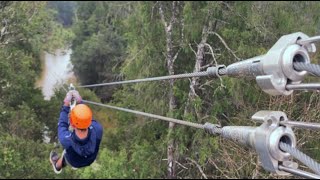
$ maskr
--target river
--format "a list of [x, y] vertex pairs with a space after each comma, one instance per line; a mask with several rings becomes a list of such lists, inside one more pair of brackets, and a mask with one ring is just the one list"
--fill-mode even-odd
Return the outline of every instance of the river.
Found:
[[[63, 83], [74, 83], [75, 81], [75, 77], [72, 71], [72, 65], [70, 59], [72, 51], [71, 49], [64, 50], [58, 49], [52, 54], [45, 52], [43, 56], [42, 57], [42, 73], [40, 78], [36, 83], [36, 87], [40, 87], [42, 90], [43, 95], [45, 100], [50, 100], [54, 93], [55, 88], [59, 88], [61, 87]], [[68, 87], [64, 87], [65, 89]]]

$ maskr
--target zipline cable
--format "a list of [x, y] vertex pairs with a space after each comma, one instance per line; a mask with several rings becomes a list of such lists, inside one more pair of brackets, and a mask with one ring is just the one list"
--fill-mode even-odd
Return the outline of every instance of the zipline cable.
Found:
[[131, 80], [122, 81], [105, 83], [95, 84], [88, 85], [84, 85], [76, 86], [77, 87], [82, 87], [80, 88], [87, 87], [91, 87], [104, 86], [115, 85], [133, 83], [146, 82], [151, 81], [155, 81], [166, 80], [175, 79], [188, 78], [195, 77], [212, 76], [217, 77], [221, 75], [225, 75], [226, 74], [226, 70], [224, 66], [220, 66], [216, 67], [212, 67], [207, 69], [207, 71], [196, 72], [192, 73], [181, 74], [164, 76], [147, 78]]
[[294, 69], [298, 71], [306, 71], [310, 73], [310, 74], [315, 76], [320, 77], [320, 65], [316, 64], [312, 64], [301, 62], [294, 62], [293, 65]]
[[[227, 67], [223, 66], [219, 66], [217, 67], [211, 67], [206, 70], [208, 71], [205, 71], [190, 73], [172, 75], [156, 77], [138, 79], [121, 81], [105, 83], [92, 84], [88, 85], [82, 85], [76, 86], [82, 88], [86, 87], [90, 87], [107, 86], [124, 84], [135, 83], [164, 80], [177, 79], [185, 78], [198, 77], [206, 77], [204, 76], [211, 77], [217, 77], [221, 76], [228, 75]], [[312, 75], [319, 77], [320, 77], [320, 65], [300, 62], [294, 62], [293, 65], [295, 70], [300, 71], [306, 71]], [[287, 89], [293, 90], [296, 89], [306, 89], [319, 88], [320, 84], [315, 84], [311, 86], [303, 86], [287, 84]]]
[[280, 143], [280, 149], [286, 152], [288, 152], [294, 157], [300, 161], [304, 164], [306, 165], [316, 173], [319, 175], [320, 175], [320, 165], [315, 161], [311, 158], [297, 149], [292, 147], [288, 144], [281, 142]]
[[148, 117], [162, 120], [175, 123], [178, 124], [184, 125], [197, 128], [200, 129], [204, 129], [204, 125], [196, 123], [180, 120], [168, 117], [166, 117], [158, 115], [142, 112], [134, 110], [132, 110], [124, 108], [112, 106], [104, 104], [94, 102], [85, 100], [81, 100], [85, 103], [87, 103], [92, 104], [109, 108], [118, 110], [132, 113], [145, 116]]
[[[113, 109], [127, 112], [148, 117], [162, 120], [188, 126], [193, 127], [200, 129], [204, 129], [207, 133], [215, 135], [222, 135], [223, 138], [230, 139], [238, 139], [236, 141], [247, 140], [247, 136], [240, 136], [250, 134], [250, 131], [243, 131], [247, 133], [234, 134], [233, 130], [230, 131], [230, 128], [235, 128], [235, 131], [242, 127], [231, 127], [233, 126], [221, 128], [220, 129], [219, 125], [207, 123], [203, 125], [201, 124], [190, 122], [180, 120], [148, 113], [133, 110], [104, 104], [85, 100], [81, 100], [85, 103], [92, 104], [109, 108]], [[288, 152], [294, 157], [306, 165], [311, 169], [318, 174], [320, 174], [320, 165], [314, 160], [297, 149], [292, 147], [288, 144], [280, 142], [279, 147], [282, 151]], [[320, 176], [307, 172], [298, 169], [294, 169], [280, 165], [278, 169], [297, 175], [308, 178], [313, 178], [318, 179]], [[251, 131], [254, 131], [255, 127], [251, 127]], [[248, 129], [248, 127], [243, 127], [241, 128]], [[247, 143], [242, 143], [245, 144]]]
[[310, 179], [320, 179], [320, 176], [315, 174], [314, 174], [304, 171], [297, 169], [295, 169], [283, 166], [284, 165], [279, 165], [279, 170], [283, 171], [296, 175]]
[[197, 77], [208, 76], [208, 73], [206, 72], [197, 72], [195, 73], [191, 73], [183, 74], [173, 75], [158, 77], [147, 78], [143, 79], [139, 79], [123, 81], [116, 82], [104, 83], [88, 85], [84, 85], [78, 86], [76, 87], [94, 87], [101, 86], [116, 85], [120, 84], [137, 83], [141, 82], [156, 81], [163, 80], [178, 79], [182, 78]]
[[[210, 134], [222, 135], [222, 137], [227, 139], [231, 139], [235, 138], [239, 140], [239, 136], [233, 137], [236, 135], [232, 134], [229, 134], [228, 128], [240, 128], [238, 127], [231, 127], [217, 128], [213, 128], [214, 124], [207, 123], [204, 125], [196, 123], [189, 122], [176, 119], [157, 115], [138, 111], [133, 110], [119, 107], [112, 106], [85, 100], [81, 100], [85, 103], [87, 103], [105, 107], [118, 110], [136, 114], [148, 117], [162, 120], [188, 126], [206, 130], [210, 129], [211, 130]], [[292, 147], [288, 144], [281, 142], [280, 141], [279, 148], [285, 152], [289, 152], [292, 156], [296, 158], [318, 174], [320, 174], [320, 165], [315, 161], [314, 160], [297, 149]], [[279, 170], [281, 170], [297, 175], [308, 178], [314, 178], [316, 179], [320, 177], [320, 176], [296, 169], [294, 169], [287, 167], [283, 166], [279, 166]], [[248, 138], [240, 138], [241, 139], [245, 140]], [[254, 128], [255, 127], [251, 127], [253, 132]], [[246, 134], [250, 134], [249, 130]], [[249, 127], [242, 127], [247, 129]], [[211, 128], [206, 127], [211, 126]], [[245, 144], [247, 143], [242, 143]]]

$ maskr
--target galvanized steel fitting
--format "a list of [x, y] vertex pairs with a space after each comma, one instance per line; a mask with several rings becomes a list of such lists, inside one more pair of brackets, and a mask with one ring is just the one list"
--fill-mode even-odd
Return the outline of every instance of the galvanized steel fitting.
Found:
[[291, 128], [291, 127], [280, 125], [280, 122], [284, 122], [289, 121], [285, 113], [280, 111], [259, 111], [252, 116], [252, 119], [258, 121], [263, 122], [263, 124], [256, 129], [254, 135], [254, 146], [264, 169], [281, 175], [291, 175], [289, 173], [279, 170], [279, 165], [283, 165], [293, 167], [291, 168], [298, 169], [298, 164], [294, 162], [290, 161], [290, 154], [281, 150], [279, 146], [280, 142], [283, 142], [290, 145], [292, 148], [296, 148], [296, 138]]
[[227, 126], [223, 127], [218, 131], [219, 127], [213, 125], [207, 124], [205, 127], [206, 132], [215, 135], [220, 134], [223, 138], [232, 140], [237, 143], [245, 146], [254, 149], [257, 153], [264, 169], [270, 172], [279, 174], [280, 175], [289, 175], [291, 174], [279, 169], [280, 165], [297, 169], [299, 164], [292, 162], [290, 158], [291, 156], [288, 152], [284, 152], [279, 148], [280, 142], [286, 143], [293, 148], [297, 147], [296, 146], [296, 138], [290, 126], [285, 126], [279, 122], [284, 122], [288, 121], [286, 114], [282, 112], [278, 111], [259, 111], [252, 116], [252, 119], [258, 121], [262, 123], [259, 127], [245, 126]]
[[[294, 69], [293, 64], [295, 62], [299, 62], [310, 63], [310, 58], [308, 53], [317, 51], [315, 45], [311, 42], [308, 43], [307, 39], [310, 39], [306, 34], [299, 32], [286, 35], [282, 36], [266, 54], [252, 58], [232, 64], [227, 67], [227, 75], [232, 77], [246, 76], [251, 77], [255, 77], [258, 84], [262, 90], [271, 95], [290, 95], [294, 90], [287, 90], [286, 87], [287, 84], [300, 84], [307, 72], [303, 71], [299, 72]], [[300, 43], [298, 42], [307, 42], [305, 43]]]

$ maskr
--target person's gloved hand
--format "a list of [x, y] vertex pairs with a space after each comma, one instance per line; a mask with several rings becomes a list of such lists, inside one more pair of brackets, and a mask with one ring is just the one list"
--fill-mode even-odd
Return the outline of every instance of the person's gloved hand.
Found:
[[80, 95], [78, 91], [74, 90], [73, 91], [73, 96], [78, 104], [79, 103], [82, 101], [82, 97]]
[[69, 105], [72, 99], [73, 92], [71, 91], [69, 91], [66, 95], [64, 100], [64, 104], [66, 105]]

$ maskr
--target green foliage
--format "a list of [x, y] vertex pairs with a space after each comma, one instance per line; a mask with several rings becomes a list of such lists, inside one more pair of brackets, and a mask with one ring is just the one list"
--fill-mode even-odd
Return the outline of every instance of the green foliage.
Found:
[[[39, 89], [33, 89], [34, 82], [40, 72], [40, 54], [43, 50], [52, 51], [67, 45], [72, 41], [72, 61], [75, 73], [80, 84], [89, 84], [169, 75], [166, 65], [166, 36], [159, 12], [159, 5], [162, 3], [167, 21], [172, 14], [172, 2], [76, 2], [20, 2], [2, 1], [0, 5], [0, 16], [3, 20], [0, 37], [0, 147], [0, 178], [166, 178], [168, 134], [175, 139], [177, 145], [176, 154], [178, 158], [177, 178], [202, 178], [201, 168], [208, 178], [276, 178], [260, 168], [256, 167], [257, 159], [256, 154], [231, 142], [224, 141], [206, 134], [200, 130], [179, 125], [172, 132], [168, 133], [168, 123], [102, 107], [90, 105], [94, 112], [94, 118], [103, 124], [104, 133], [99, 154], [95, 163], [88, 167], [73, 171], [66, 167], [61, 175], [55, 175], [48, 161], [49, 152], [52, 145], [43, 143], [43, 133], [47, 132], [51, 142], [56, 141], [57, 120], [65, 93], [62, 89], [57, 89], [50, 101], [44, 101]], [[319, 2], [227, 2], [191, 1], [176, 3], [181, 10], [177, 16], [172, 33], [174, 50], [181, 48], [174, 65], [175, 73], [193, 72], [196, 57], [195, 53], [202, 38], [204, 26], [212, 25], [206, 42], [211, 46], [218, 64], [229, 65], [237, 60], [215, 33], [219, 34], [231, 50], [242, 59], [264, 54], [282, 35], [300, 31], [312, 36], [319, 32]], [[100, 102], [141, 111], [203, 124], [209, 122], [224, 125], [257, 125], [250, 121], [252, 115], [259, 110], [278, 110], [286, 112], [289, 118], [303, 121], [316, 122], [319, 117], [320, 99], [316, 93], [299, 92], [287, 97], [273, 97], [265, 94], [257, 85], [254, 79], [239, 79], [225, 78], [216, 80], [201, 78], [199, 82], [200, 86], [196, 89], [197, 95], [191, 103], [193, 111], [185, 113], [190, 81], [186, 80], [176, 80], [173, 91], [177, 101], [177, 108], [168, 114], [169, 104], [169, 83], [165, 81], [132, 84], [115, 87], [99, 87], [91, 89], [79, 89], [83, 99]], [[297, 131], [298, 142], [306, 142], [300, 149], [316, 159], [320, 156], [316, 148], [318, 139], [314, 132], [304, 131]], [[214, 62], [210, 49], [206, 45], [204, 57], [205, 64]], [[55, 21], [61, 22], [66, 27], [73, 24], [70, 29], [66, 29]], [[179, 45], [182, 33], [184, 40]]]
[[[30, 139], [42, 139], [41, 135], [44, 124], [49, 124], [57, 116], [49, 116], [51, 107], [57, 105], [44, 102], [43, 97], [40, 90], [35, 89], [32, 85], [40, 72], [40, 51], [60, 47], [66, 43], [69, 39], [64, 36], [64, 30], [59, 29], [57, 25], [55, 24], [51, 15], [51, 11], [47, 12], [45, 7], [46, 3], [13, 2], [6, 6], [0, 14], [7, 21], [2, 28], [6, 33], [2, 37], [1, 42], [4, 47], [0, 49], [0, 69], [1, 79], [0, 83], [1, 87], [0, 100], [7, 111], [4, 118], [6, 123], [5, 127], [7, 127], [9, 132], [20, 136], [33, 137]], [[14, 130], [8, 127], [15, 127]], [[50, 39], [50, 43], [46, 42]], [[51, 32], [54, 34], [47, 34]]]
[[80, 177], [89, 179], [94, 178], [101, 178], [99, 177], [108, 178], [129, 178], [132, 171], [127, 164], [127, 155], [124, 149], [118, 153], [116, 151], [115, 153], [110, 151], [106, 149], [101, 149], [100, 154], [99, 161], [95, 162], [96, 163], [91, 166], [86, 168], [80, 175]]
[[115, 34], [111, 32], [105, 32], [102, 34], [93, 35], [86, 41], [82, 45], [75, 49], [74, 54], [72, 57], [74, 61], [73, 62], [75, 71], [78, 76], [81, 80], [82, 83], [86, 84], [90, 84], [105, 81], [105, 80], [110, 81], [116, 77], [113, 73], [114, 66], [121, 61], [122, 53], [124, 48], [123, 41], [120, 37]]
[[49, 1], [48, 4], [48, 8], [57, 10], [58, 12], [55, 17], [56, 21], [57, 21], [62, 24], [63, 24], [64, 27], [70, 27], [73, 23], [74, 16], [76, 7], [76, 2], [72, 1]]
[[40, 141], [34, 141], [28, 140], [24, 138], [16, 138], [9, 135], [0, 135], [0, 146], [2, 147], [0, 150], [0, 156], [1, 160], [0, 165], [1, 170], [0, 177], [1, 179], [14, 178], [34, 178], [38, 179], [55, 178], [73, 178], [74, 176], [70, 173], [63, 173], [58, 176], [56, 176], [48, 159], [50, 151], [50, 146], [39, 142]]
[[[125, 51], [126, 43], [122, 36], [118, 35], [117, 28], [115, 24], [116, 19], [113, 19], [117, 10], [111, 8], [109, 2], [79, 2], [77, 11], [78, 13], [78, 18], [77, 22], [73, 27], [76, 37], [73, 41], [72, 46], [73, 51], [71, 58], [71, 60], [74, 66], [74, 71], [78, 78], [81, 84], [90, 84], [114, 81], [115, 79], [119, 79], [119, 66], [122, 62], [125, 55]], [[101, 88], [95, 91], [102, 99], [104, 101], [110, 100], [114, 88]]]
[[[42, 51], [60, 48], [67, 44], [71, 33], [69, 34], [54, 22], [52, 11], [46, 9], [46, 2], [16, 2], [11, 1], [0, 3], [0, 16], [3, 21], [0, 26], [1, 31], [0, 38], [0, 74], [1, 78], [0, 83], [0, 147], [0, 156], [1, 160], [0, 165], [1, 170], [0, 174], [0, 178], [50, 178], [54, 177], [54, 173], [48, 160], [49, 152], [49, 145], [44, 144], [44, 134], [49, 128], [56, 130], [57, 114], [59, 107], [54, 101], [50, 102], [45, 101], [40, 90], [34, 87], [35, 81], [41, 70], [40, 55]], [[67, 173], [59, 177], [74, 177]], [[53, 136], [50, 132], [48, 136]]]
[[17, 111], [13, 111], [12, 109], [5, 109], [7, 110], [9, 115], [5, 120], [9, 122], [5, 124], [3, 124], [6, 131], [21, 138], [23, 138], [33, 140], [42, 140], [42, 130], [43, 124], [37, 120], [37, 117], [32, 109], [25, 104], [23, 104], [18, 106]]
[[[314, 25], [307, 25], [305, 18], [301, 16], [306, 7], [319, 6], [315, 4], [306, 3], [276, 2], [184, 2], [183, 9], [184, 24], [185, 26], [183, 47], [175, 63], [175, 69], [177, 73], [189, 72], [193, 70], [195, 56], [189, 45], [196, 51], [197, 45], [201, 39], [203, 25], [210, 22], [214, 25], [212, 31], [219, 34], [239, 58], [244, 59], [264, 54], [277, 40], [282, 35], [298, 31], [302, 31], [310, 35], [315, 34]], [[286, 99], [274, 99], [262, 92], [253, 79], [233, 79], [227, 78], [222, 81], [210, 82], [206, 80], [201, 80], [202, 88], [192, 105], [200, 118], [188, 114], [183, 120], [218, 123], [222, 125], [254, 125], [249, 119], [256, 112], [263, 109], [281, 109], [289, 113], [294, 112], [301, 112], [301, 106], [292, 106], [292, 103], [284, 103]], [[130, 79], [167, 75], [166, 69], [163, 55], [158, 52], [165, 52], [165, 35], [160, 21], [157, 3], [146, 2], [137, 4], [131, 17], [125, 20], [127, 32], [125, 34], [128, 44], [128, 56], [122, 66], [122, 73]], [[167, 97], [168, 84], [164, 82], [128, 85], [117, 91], [113, 96], [118, 106], [141, 110], [146, 112], [178, 118], [182, 117], [189, 87], [188, 81], [179, 80], [174, 87], [174, 93], [179, 102], [177, 110], [171, 114], [166, 113], [168, 101]], [[242, 170], [243, 175], [238, 176], [236, 172], [229, 169], [232, 165], [224, 167], [223, 163], [219, 164], [219, 168], [225, 169], [228, 175], [219, 174], [208, 161], [214, 159], [224, 162], [224, 158], [215, 158], [225, 154], [218, 151], [227, 147], [223, 145], [219, 146], [217, 139], [210, 137], [203, 137], [203, 132], [197, 132], [189, 128], [178, 127], [173, 135], [179, 145], [179, 157], [191, 157], [207, 170], [207, 174], [217, 174], [212, 177], [250, 177], [251, 169], [255, 167], [249, 162]], [[151, 137], [145, 130], [150, 125], [139, 118], [134, 118], [126, 113], [119, 113], [119, 121], [121, 121], [121, 129], [128, 127], [126, 131], [120, 130], [114, 132], [120, 135], [117, 139], [124, 138], [134, 142], [139, 142], [143, 139], [150, 139]], [[218, 37], [210, 34], [207, 41], [212, 47], [217, 56], [218, 63], [227, 65], [235, 62], [235, 58], [225, 47]], [[237, 152], [226, 149], [237, 161], [251, 161], [252, 156], [243, 157], [237, 156]], [[184, 177], [202, 177], [196, 168], [187, 173], [182, 168], [181, 172], [185, 172]], [[307, 12], [308, 22], [317, 23], [315, 13]], [[205, 55], [205, 62], [212, 61], [212, 55]], [[161, 125], [165, 128], [157, 131], [161, 134], [166, 134], [166, 125]], [[117, 142], [119, 149], [121, 149], [121, 143]], [[131, 144], [127, 140], [122, 144]], [[162, 37], [155, 41], [154, 37]], [[139, 131], [140, 127], [144, 127], [143, 131]], [[262, 173], [261, 177], [269, 177]], [[165, 142], [165, 136], [161, 136]], [[225, 87], [221, 87], [221, 82]], [[165, 148], [162, 153], [166, 152]], [[136, 128], [135, 132], [132, 128]]]
[[154, 156], [157, 156], [159, 152], [154, 148], [154, 146], [147, 142], [143, 142], [142, 144], [132, 144], [132, 146], [127, 148], [123, 148], [119, 151], [111, 151], [106, 148], [101, 149], [100, 154], [98, 160], [94, 164], [89, 167], [85, 168], [83, 172], [77, 173], [82, 178], [111, 178], [145, 178], [158, 177], [161, 172], [159, 167], [150, 167], [148, 161], [155, 161]]

